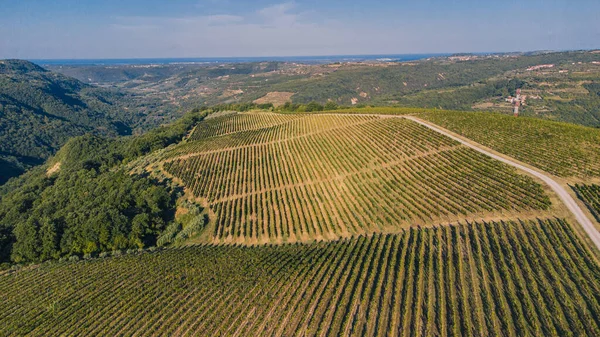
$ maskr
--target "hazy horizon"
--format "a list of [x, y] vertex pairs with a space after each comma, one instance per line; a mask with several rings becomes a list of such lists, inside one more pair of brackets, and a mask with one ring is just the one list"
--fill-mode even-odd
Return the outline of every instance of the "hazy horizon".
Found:
[[83, 58], [27, 58], [23, 60], [33, 61], [84, 61], [107, 60], [177, 60], [228, 59], [279, 59], [302, 58], [336, 58], [343, 57], [356, 58], [363, 57], [367, 58], [397, 56], [415, 56], [419, 55], [430, 56], [444, 56], [457, 54], [492, 55], [527, 53], [542, 53], [590, 51], [600, 50], [600, 48], [592, 48], [588, 49], [577, 49], [555, 50], [529, 50], [507, 51], [478, 52], [464, 51], [455, 52], [425, 53], [400, 53], [378, 54], [338, 54], [316, 55], [272, 55], [260, 56], [252, 55], [230, 56], [215, 56], [211, 57], [197, 56], [176, 56], [154, 57], [130, 57], [122, 58], [118, 57], [104, 58], [91, 57]]
[[565, 0], [546, 1], [542, 0], [480, 4], [473, 0], [458, 0], [451, 3], [439, 0], [416, 2], [390, 1], [368, 4], [354, 0], [346, 1], [337, 0], [322, 2], [311, 0], [284, 2], [258, 0], [250, 3], [238, 0], [189, 0], [167, 3], [156, 0], [110, 0], [99, 2], [79, 2], [72, 0], [45, 1], [33, 0], [25, 2], [5, 2], [0, 17], [0, 58], [41, 59], [111, 59], [158, 58], [272, 57], [346, 55], [380, 55], [496, 52], [500, 51], [571, 50], [596, 49], [600, 40], [600, 24], [596, 13], [600, 12], [600, 3], [589, 0], [579, 1], [576, 5]]

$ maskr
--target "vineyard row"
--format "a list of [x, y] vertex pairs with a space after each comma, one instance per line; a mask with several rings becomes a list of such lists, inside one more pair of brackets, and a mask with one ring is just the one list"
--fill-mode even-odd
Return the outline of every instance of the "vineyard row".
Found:
[[600, 221], [600, 185], [591, 184], [587, 185], [576, 184], [576, 185], [572, 187], [578, 196], [585, 204], [599, 223]]
[[535, 118], [514, 118], [498, 114], [482, 113], [442, 112], [429, 112], [418, 115], [423, 118], [493, 149], [558, 176], [565, 177], [600, 177], [600, 130], [591, 128], [563, 123], [556, 123]]
[[294, 114], [287, 115], [271, 113], [247, 113], [245, 114], [236, 114], [214, 118], [201, 122], [190, 137], [190, 140], [196, 140], [235, 133], [241, 131], [245, 131], [266, 128], [286, 123], [298, 119], [302, 119], [306, 115]]
[[40, 335], [74, 335], [97, 336], [133, 335], [208, 336], [600, 336], [600, 268], [569, 225], [561, 219], [522, 222], [478, 223], [409, 230], [397, 235], [376, 235], [321, 243], [255, 246], [207, 245], [78, 262], [49, 264], [0, 276], [0, 336]]
[[[306, 137], [329, 131], [342, 129], [347, 127], [361, 124], [378, 119], [378, 117], [370, 116], [346, 116], [324, 115], [308, 115], [301, 118], [297, 118], [284, 123], [262, 128], [246, 130], [241, 129], [231, 133], [203, 138], [199, 137], [193, 137], [186, 142], [166, 153], [165, 157], [169, 158], [183, 155], [243, 147], [247, 147], [289, 140], [293, 138]], [[205, 126], [202, 121], [196, 128], [197, 132]]]
[[550, 203], [541, 186], [528, 177], [516, 173], [514, 169], [458, 144], [452, 140], [411, 121], [395, 118], [373, 120], [308, 136], [274, 143], [193, 154], [187, 157], [171, 159], [163, 164], [166, 171], [180, 179], [194, 195], [206, 199], [217, 216], [213, 235], [216, 240], [235, 241], [305, 240], [317, 237], [332, 238], [402, 227], [417, 223], [430, 223], [441, 218], [445, 221], [462, 216], [492, 212], [514, 212], [549, 209]]

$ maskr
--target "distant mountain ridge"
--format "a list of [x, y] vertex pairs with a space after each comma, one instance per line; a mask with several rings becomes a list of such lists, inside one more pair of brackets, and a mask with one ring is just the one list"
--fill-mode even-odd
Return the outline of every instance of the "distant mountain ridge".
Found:
[[31, 62], [20, 60], [0, 60], [0, 184], [31, 166], [41, 163], [59, 149], [69, 138], [89, 133], [107, 136], [125, 135], [131, 133], [128, 113], [121, 112], [116, 104], [123, 94], [91, 86], [69, 77], [49, 71]]

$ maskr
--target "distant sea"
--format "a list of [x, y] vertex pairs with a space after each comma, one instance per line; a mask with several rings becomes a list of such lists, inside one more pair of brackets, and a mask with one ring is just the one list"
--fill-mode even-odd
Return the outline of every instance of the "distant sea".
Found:
[[95, 65], [101, 66], [118, 65], [139, 65], [156, 64], [160, 65], [179, 64], [243, 63], [272, 61], [283, 62], [291, 62], [313, 64], [321, 64], [339, 62], [352, 62], [371, 61], [396, 62], [420, 60], [435, 57], [448, 56], [452, 54], [399, 54], [395, 55], [347, 55], [325, 56], [300, 56], [278, 57], [233, 57], [211, 58], [147, 58], [125, 59], [32, 59], [31, 61], [40, 65], [94, 66]]

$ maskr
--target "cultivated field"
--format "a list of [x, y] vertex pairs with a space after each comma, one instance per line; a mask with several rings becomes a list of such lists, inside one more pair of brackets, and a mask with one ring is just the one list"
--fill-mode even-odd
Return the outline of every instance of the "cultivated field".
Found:
[[600, 185], [590, 184], [592, 185], [583, 185], [577, 184], [572, 187], [578, 196], [586, 205], [598, 222], [600, 222]]
[[419, 117], [439, 125], [490, 148], [560, 177], [586, 179], [600, 177], [600, 130], [571, 124], [553, 122], [532, 118], [515, 118], [511, 116], [497, 114], [483, 113], [453, 112], [430, 112], [419, 114]]
[[147, 251], [87, 261], [46, 264], [15, 272], [0, 274], [0, 336], [42, 335], [47, 336], [69, 335], [92, 336], [140, 335], [213, 336], [600, 336], [600, 268], [566, 222], [555, 219], [551, 220], [479, 223], [412, 229], [399, 234], [364, 236], [329, 242], [257, 246], [207, 245], [151, 252]]
[[450, 139], [414, 122], [400, 118], [385, 118], [372, 116], [306, 115], [286, 115], [258, 113], [233, 115], [211, 119], [200, 123], [188, 141], [164, 154], [163, 170], [182, 181], [191, 193], [209, 206], [214, 213], [215, 221], [211, 233], [215, 242], [291, 242], [325, 238], [329, 239], [373, 232], [395, 232], [411, 226], [451, 222], [463, 219], [504, 218], [525, 213], [531, 216], [550, 208], [550, 201], [539, 184], [508, 166], [493, 160]]
[[200, 124], [190, 138], [190, 140], [198, 140], [206, 138], [234, 133], [242, 131], [247, 131], [276, 126], [303, 117], [300, 115], [291, 115], [258, 113], [254, 113], [252, 114], [242, 114], [228, 115], [216, 118]]

